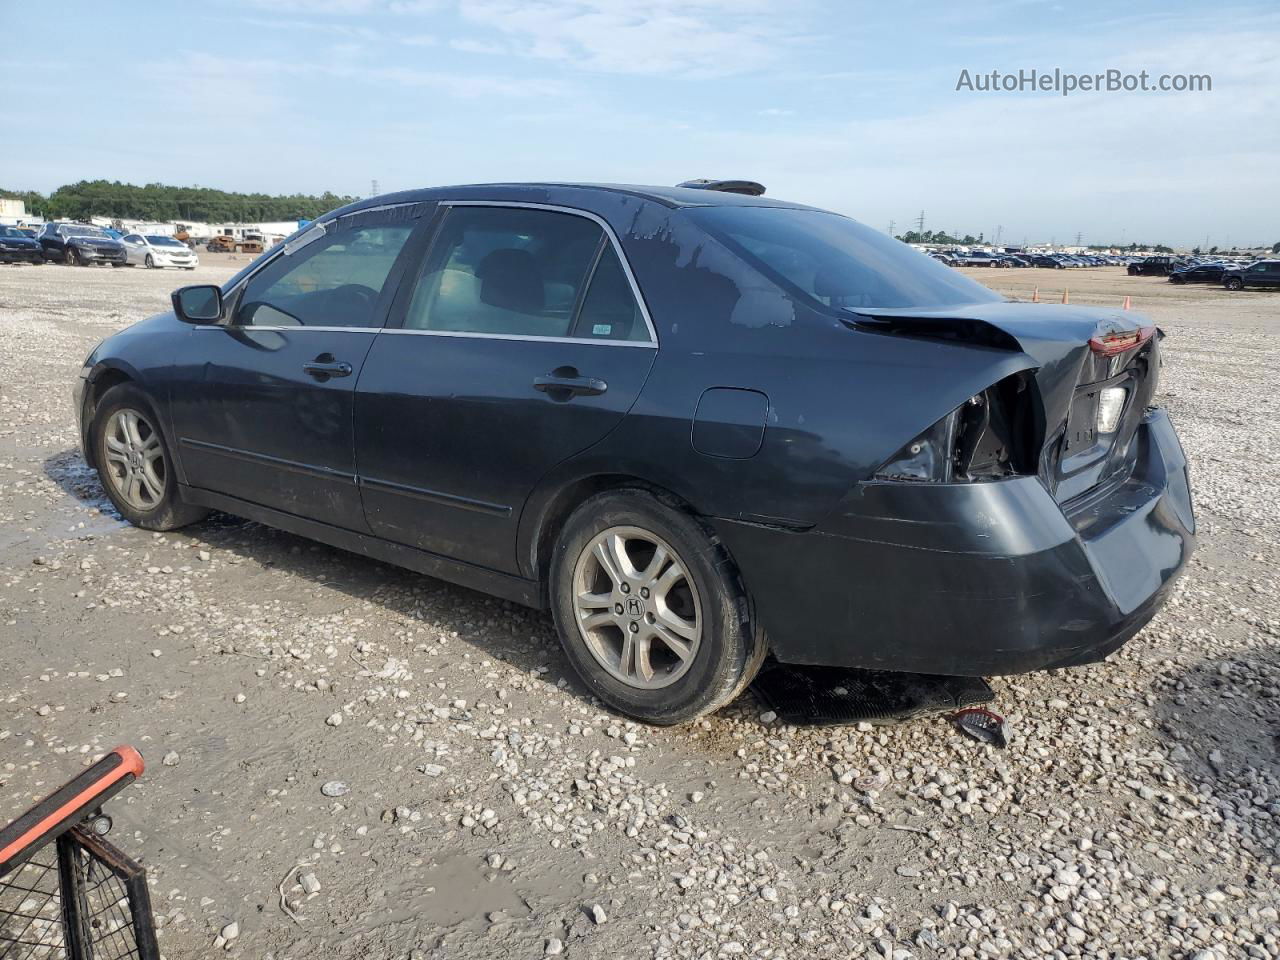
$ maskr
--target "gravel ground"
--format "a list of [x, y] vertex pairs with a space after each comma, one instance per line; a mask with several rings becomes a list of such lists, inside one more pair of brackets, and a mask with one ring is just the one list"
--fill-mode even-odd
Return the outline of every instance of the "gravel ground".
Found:
[[227, 516], [162, 536], [123, 526], [77, 453], [68, 391], [82, 358], [103, 335], [167, 306], [167, 292], [183, 282], [221, 280], [246, 261], [206, 255], [196, 274], [52, 266], [0, 268], [0, 822], [118, 742], [135, 743], [151, 761], [147, 776], [114, 802], [115, 842], [148, 865], [166, 958], [242, 957], [667, 958], [1280, 957], [1280, 687], [1277, 490], [1280, 449], [1280, 296], [1175, 286], [1110, 270], [973, 272], [1005, 292], [1109, 304], [1128, 294], [1168, 332], [1162, 389], [1192, 462], [1202, 544], [1172, 602], [1142, 634], [1102, 665], [993, 681], [1014, 740], [1004, 752], [963, 738], [939, 717], [882, 727], [782, 727], [749, 694], [716, 716], [680, 729], [646, 729], [603, 711], [582, 694], [559, 651], [549, 617]]

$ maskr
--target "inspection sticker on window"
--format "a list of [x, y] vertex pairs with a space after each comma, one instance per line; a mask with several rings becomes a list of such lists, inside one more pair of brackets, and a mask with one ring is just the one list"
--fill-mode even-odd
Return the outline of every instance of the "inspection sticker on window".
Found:
[[609, 336], [612, 331], [612, 324], [594, 324], [592, 330], [593, 335], [598, 336]]

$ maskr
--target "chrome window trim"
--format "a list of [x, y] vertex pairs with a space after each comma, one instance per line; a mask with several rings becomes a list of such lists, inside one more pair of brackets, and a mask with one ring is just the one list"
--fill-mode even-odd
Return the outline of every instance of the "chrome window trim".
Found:
[[402, 328], [381, 328], [377, 332], [382, 335], [398, 335], [431, 336], [478, 339], [565, 343], [588, 344], [600, 346], [657, 349], [658, 344], [652, 341], [631, 341], [588, 338], [486, 333], [462, 331], [408, 329]]
[[591, 211], [559, 205], [522, 201], [482, 200], [439, 200], [439, 207], [488, 207], [542, 210], [567, 214], [586, 218], [596, 223], [606, 234], [627, 278], [631, 291], [640, 310], [650, 337], [649, 341], [609, 341], [578, 337], [544, 337], [521, 335], [489, 334], [476, 334], [459, 331], [423, 331], [400, 328], [384, 332], [426, 333], [434, 335], [443, 334], [493, 339], [526, 340], [585, 343], [609, 343], [613, 345], [646, 346], [656, 348], [659, 344], [658, 336], [648, 308], [616, 233], [605, 219]]
[[[475, 332], [378, 327], [306, 326], [260, 326], [225, 323], [193, 326], [197, 330], [285, 332], [309, 331], [324, 332], [360, 332], [375, 334], [454, 337], [459, 338], [541, 342], [556, 342], [650, 349], [657, 349], [659, 345], [657, 333], [648, 308], [616, 233], [606, 220], [591, 211], [559, 205], [520, 201], [460, 200], [437, 200], [439, 207], [468, 206], [547, 210], [583, 217], [597, 223], [608, 237], [612, 248], [622, 266], [632, 293], [639, 307], [650, 337], [648, 341], [630, 341], [587, 338], [484, 333]], [[280, 249], [232, 289], [224, 293], [224, 300], [237, 293], [259, 273], [283, 254], [283, 243]], [[415, 205], [426, 201], [413, 201], [364, 209], [353, 213], [368, 213]], [[317, 223], [327, 223], [337, 218], [330, 218]]]
[[364, 326], [343, 326], [265, 325], [260, 326], [251, 325], [222, 324], [202, 324], [194, 325], [194, 330], [214, 330], [248, 332], [260, 331], [265, 332], [298, 332], [305, 331], [328, 332], [361, 332], [371, 334], [378, 334], [384, 328]]

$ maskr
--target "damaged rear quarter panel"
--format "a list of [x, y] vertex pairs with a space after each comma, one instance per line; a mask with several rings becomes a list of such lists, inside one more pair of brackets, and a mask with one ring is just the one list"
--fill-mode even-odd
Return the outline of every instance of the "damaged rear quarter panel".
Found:
[[[818, 523], [849, 491], [914, 436], [972, 396], [1001, 379], [1036, 365], [1027, 354], [979, 345], [880, 335], [857, 330], [834, 314], [818, 310], [790, 296], [675, 210], [621, 194], [606, 213], [619, 235], [659, 331], [660, 351], [643, 391], [624, 422], [602, 442], [556, 472], [555, 481], [570, 473], [594, 471], [631, 474], [672, 490], [706, 515], [803, 527]], [[697, 453], [691, 441], [692, 419], [703, 391], [715, 387], [747, 388], [765, 393], [769, 401], [763, 445], [751, 459], [724, 459]]]

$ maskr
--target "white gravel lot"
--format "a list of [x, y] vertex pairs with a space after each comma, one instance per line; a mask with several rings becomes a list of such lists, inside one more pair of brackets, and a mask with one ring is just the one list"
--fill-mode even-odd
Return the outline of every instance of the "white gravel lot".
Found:
[[82, 359], [102, 336], [167, 306], [167, 292], [185, 282], [223, 279], [246, 261], [206, 255], [196, 274], [109, 268], [0, 267], [0, 822], [115, 744], [133, 742], [151, 762], [146, 776], [114, 803], [114, 842], [149, 866], [165, 957], [364, 958], [636, 958], [1195, 958], [1280, 957], [1280, 606], [1279, 602], [1280, 295], [1175, 287], [1117, 270], [974, 272], [999, 290], [1111, 303], [1128, 294], [1167, 331], [1162, 391], [1192, 461], [1201, 544], [1174, 600], [1145, 631], [1103, 665], [993, 681], [1015, 739], [1004, 752], [963, 738], [939, 717], [891, 727], [787, 727], [764, 722], [750, 693], [720, 714], [684, 728], [657, 730], [631, 724], [589, 702], [568, 671], [547, 616], [226, 516], [162, 536], [123, 526], [78, 455], [68, 391]]

